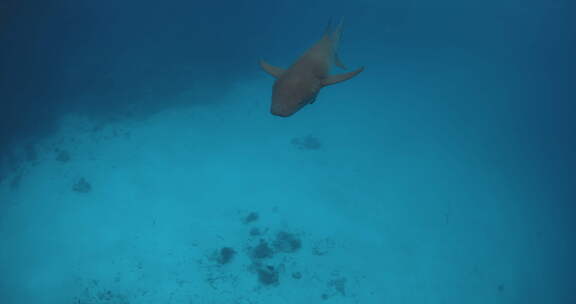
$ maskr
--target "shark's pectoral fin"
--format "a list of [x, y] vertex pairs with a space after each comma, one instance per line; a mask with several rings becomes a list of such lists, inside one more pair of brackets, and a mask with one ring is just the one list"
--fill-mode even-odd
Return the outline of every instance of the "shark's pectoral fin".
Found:
[[354, 71], [342, 74], [332, 75], [323, 80], [323, 86], [331, 85], [334, 84], [342, 82], [348, 80], [352, 78], [364, 70], [364, 66]]
[[266, 72], [272, 76], [276, 78], [278, 78], [283, 74], [285, 70], [281, 68], [274, 66], [271, 65], [267, 63], [263, 60], [260, 60], [259, 63], [261, 68]]
[[316, 101], [317, 97], [318, 94], [316, 94], [310, 99], [309, 104], [312, 104]]

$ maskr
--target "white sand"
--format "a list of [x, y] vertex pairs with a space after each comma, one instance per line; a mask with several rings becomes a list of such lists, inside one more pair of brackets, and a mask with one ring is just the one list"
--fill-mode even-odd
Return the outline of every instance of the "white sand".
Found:
[[[430, 131], [407, 126], [419, 120], [417, 112], [402, 130], [403, 116], [389, 110], [394, 101], [372, 96], [345, 96], [352, 88], [325, 89], [316, 103], [286, 120], [268, 114], [269, 79], [260, 79], [232, 88], [226, 98], [215, 106], [201, 105], [169, 110], [144, 120], [131, 120], [105, 124], [97, 131], [91, 131], [96, 123], [79, 116], [63, 118], [61, 131], [38, 146], [39, 161], [23, 166], [20, 185], [12, 190], [8, 182], [0, 183], [0, 292], [7, 303], [320, 303], [322, 294], [328, 295], [327, 303], [534, 303], [552, 303], [565, 286], [546, 283], [546, 277], [557, 270], [550, 262], [548, 236], [556, 233], [545, 212], [525, 204], [523, 194], [510, 187], [496, 169], [478, 161], [455, 143], [435, 139]], [[250, 271], [246, 248], [257, 244], [258, 238], [249, 237], [251, 227], [268, 228], [267, 239], [281, 229], [301, 236], [303, 248], [294, 254], [279, 254], [268, 263], [283, 266], [278, 286], [260, 286], [254, 273]], [[209, 256], [224, 245], [234, 247], [239, 253], [230, 265], [218, 266]], [[323, 143], [320, 150], [299, 150], [290, 141], [311, 134]], [[73, 185], [82, 177], [92, 185], [89, 193], [72, 192]], [[54, 147], [70, 152], [70, 162], [57, 162]], [[257, 212], [261, 218], [248, 226], [241, 221], [249, 212]], [[345, 279], [345, 295], [339, 293], [333, 283]], [[293, 271], [302, 273], [301, 280], [291, 278]], [[544, 223], [549, 228], [533, 227], [533, 222]], [[357, 82], [354, 91], [363, 85]]]

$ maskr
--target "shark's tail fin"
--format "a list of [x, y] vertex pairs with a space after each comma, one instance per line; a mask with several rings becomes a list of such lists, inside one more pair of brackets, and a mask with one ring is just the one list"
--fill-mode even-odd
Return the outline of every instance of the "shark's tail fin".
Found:
[[335, 44], [339, 44], [342, 35], [343, 29], [343, 18], [340, 18], [339, 22], [338, 23], [332, 33], [331, 32], [332, 37], [331, 37]]
[[338, 23], [334, 28], [332, 25], [332, 19], [331, 17], [324, 33], [325, 39], [329, 39], [331, 41], [333, 52], [334, 64], [343, 69], [348, 69], [340, 60], [338, 55], [338, 51], [343, 29], [343, 18], [340, 18]]
[[324, 35], [330, 39], [335, 45], [337, 47], [341, 38], [343, 29], [343, 18], [340, 18], [339, 22], [337, 23], [335, 27], [333, 25], [332, 18], [330, 18], [325, 30]]
[[329, 36], [331, 32], [332, 24], [332, 17], [330, 17], [327, 24], [325, 28], [324, 35], [325, 36]]

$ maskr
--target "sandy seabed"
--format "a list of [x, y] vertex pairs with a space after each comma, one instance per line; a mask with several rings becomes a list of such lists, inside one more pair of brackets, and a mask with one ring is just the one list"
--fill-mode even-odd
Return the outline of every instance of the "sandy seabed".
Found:
[[[553, 296], [558, 285], [545, 285], [547, 254], [547, 242], [532, 239], [529, 225], [537, 216], [514, 201], [519, 197], [507, 192], [500, 182], [461, 152], [427, 138], [404, 138], [379, 112], [378, 105], [333, 91], [322, 95], [317, 103], [287, 120], [268, 115], [268, 100], [261, 93], [270, 89], [267, 79], [232, 88], [225, 100], [214, 105], [203, 104], [167, 110], [145, 118], [98, 122], [77, 115], [63, 118], [59, 132], [35, 145], [35, 159], [22, 165], [0, 184], [0, 293], [4, 303], [246, 303], [510, 303]], [[472, 171], [476, 178], [463, 186], [452, 186]], [[442, 171], [443, 178], [435, 178], [435, 173]], [[351, 109], [351, 101], [361, 105]]]

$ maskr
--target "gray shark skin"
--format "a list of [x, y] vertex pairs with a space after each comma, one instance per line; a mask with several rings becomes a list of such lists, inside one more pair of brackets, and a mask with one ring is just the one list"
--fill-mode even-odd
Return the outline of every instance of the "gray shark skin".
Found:
[[306, 105], [314, 103], [317, 95], [323, 87], [345, 81], [352, 78], [364, 70], [364, 66], [358, 69], [347, 73], [334, 75], [329, 75], [330, 68], [334, 64], [343, 69], [347, 68], [338, 60], [337, 50], [342, 32], [342, 22], [340, 22], [336, 28], [332, 30], [329, 24], [322, 38], [309, 49], [288, 68], [284, 69], [271, 65], [262, 60], [259, 63], [261, 68], [266, 72], [276, 78], [273, 88], [272, 95], [271, 114], [282, 117], [287, 117], [292, 115], [298, 111]]

